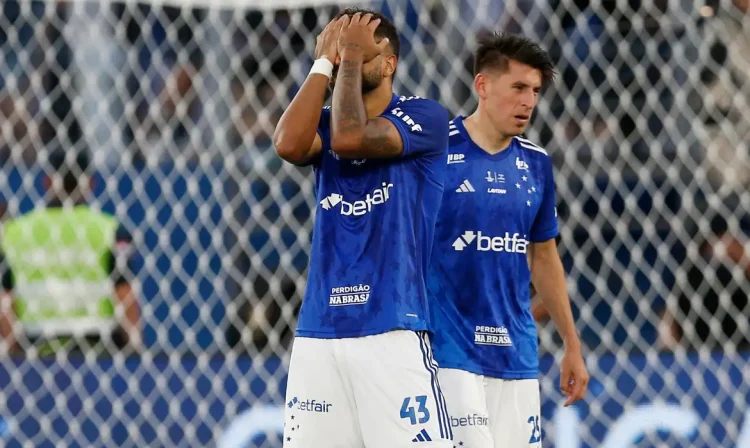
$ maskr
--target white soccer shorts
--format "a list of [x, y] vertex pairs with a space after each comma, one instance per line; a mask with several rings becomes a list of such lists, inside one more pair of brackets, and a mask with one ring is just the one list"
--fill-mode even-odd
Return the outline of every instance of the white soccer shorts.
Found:
[[357, 338], [333, 339], [296, 338], [292, 350], [286, 395], [284, 439], [284, 448], [453, 448], [450, 423], [445, 402], [437, 377], [437, 365], [433, 359], [429, 339], [426, 334], [409, 331], [393, 331], [383, 334]]
[[537, 379], [506, 380], [488, 377], [456, 369], [440, 369], [439, 380], [447, 402], [454, 436], [454, 445], [459, 448], [541, 448], [540, 397], [539, 383]]

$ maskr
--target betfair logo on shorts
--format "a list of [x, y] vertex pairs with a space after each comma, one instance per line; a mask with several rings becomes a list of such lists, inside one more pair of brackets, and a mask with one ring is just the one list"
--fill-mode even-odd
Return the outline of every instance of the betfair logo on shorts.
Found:
[[483, 345], [506, 346], [512, 346], [512, 341], [509, 335], [507, 328], [503, 326], [498, 327], [488, 326], [476, 326], [475, 331], [475, 344]]
[[325, 210], [330, 210], [340, 204], [340, 214], [348, 216], [362, 216], [372, 211], [373, 206], [383, 204], [389, 200], [390, 196], [390, 189], [394, 186], [392, 183], [382, 182], [382, 188], [376, 188], [373, 192], [366, 195], [364, 199], [352, 202], [347, 202], [340, 193], [334, 193], [324, 198], [320, 203], [321, 207]]
[[368, 302], [370, 295], [370, 285], [358, 285], [332, 288], [330, 297], [329, 298], [329, 306], [338, 306], [361, 305], [365, 304]]
[[315, 400], [309, 400], [299, 399], [295, 395], [287, 404], [288, 408], [293, 409], [300, 411], [319, 413], [326, 413], [330, 412], [331, 404], [324, 401], [323, 402], [319, 402]]
[[488, 417], [484, 415], [474, 414], [470, 414], [464, 417], [455, 417], [451, 416], [451, 426], [454, 427], [479, 426], [489, 426]]

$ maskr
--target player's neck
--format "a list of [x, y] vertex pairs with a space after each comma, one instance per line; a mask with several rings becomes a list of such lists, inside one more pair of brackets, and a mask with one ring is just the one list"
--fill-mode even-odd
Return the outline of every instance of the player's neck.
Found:
[[384, 81], [375, 89], [363, 95], [363, 99], [368, 119], [376, 117], [382, 114], [390, 103], [393, 95], [392, 86], [391, 82]]
[[497, 131], [487, 116], [478, 108], [475, 112], [464, 120], [464, 127], [474, 143], [486, 152], [493, 155], [503, 151], [509, 147], [513, 136], [503, 134]]

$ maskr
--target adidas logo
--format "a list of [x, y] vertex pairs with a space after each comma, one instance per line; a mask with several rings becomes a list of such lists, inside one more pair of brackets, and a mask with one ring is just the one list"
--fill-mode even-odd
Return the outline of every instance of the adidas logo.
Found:
[[475, 190], [471, 184], [468, 180], [464, 180], [462, 184], [456, 190], [456, 192], [460, 193], [475, 192]]
[[412, 441], [413, 442], [427, 442], [432, 441], [432, 440], [425, 429], [422, 429], [416, 436]]

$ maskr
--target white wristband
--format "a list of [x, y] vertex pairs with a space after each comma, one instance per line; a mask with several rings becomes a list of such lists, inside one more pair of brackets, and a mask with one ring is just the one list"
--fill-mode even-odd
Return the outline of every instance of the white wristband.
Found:
[[333, 63], [326, 58], [322, 57], [316, 60], [315, 60], [309, 74], [322, 74], [326, 76], [330, 79], [332, 75], [333, 69], [334, 68]]

